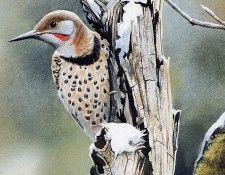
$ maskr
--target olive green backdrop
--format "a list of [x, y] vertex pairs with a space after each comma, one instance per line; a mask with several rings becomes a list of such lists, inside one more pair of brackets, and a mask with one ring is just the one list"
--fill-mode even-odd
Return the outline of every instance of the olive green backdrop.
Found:
[[[39, 41], [24, 41], [16, 43], [7, 43], [8, 39], [31, 29], [39, 20], [43, 16], [47, 13], [54, 10], [61, 9], [71, 10], [79, 15], [82, 19], [86, 21], [84, 13], [79, 0], [0, 0], [0, 121], [0, 175], [83, 175], [88, 174], [91, 162], [88, 156], [88, 148], [90, 144], [88, 140], [65, 110], [57, 97], [56, 91], [51, 76], [50, 66], [53, 49], [46, 44]], [[165, 55], [171, 57], [171, 67], [172, 87], [174, 106], [183, 110], [182, 114], [178, 156], [177, 163], [177, 175], [190, 175], [192, 170], [194, 159], [195, 161], [204, 134], [212, 124], [225, 110], [225, 31], [220, 31], [191, 26], [167, 5], [165, 5], [164, 18], [164, 45]], [[225, 20], [225, 0], [219, 0], [212, 1], [208, 0], [192, 0], [188, 1], [182, 0], [174, 0], [186, 11], [193, 16], [208, 20], [211, 20], [200, 8], [199, 3], [205, 4], [217, 12]]]

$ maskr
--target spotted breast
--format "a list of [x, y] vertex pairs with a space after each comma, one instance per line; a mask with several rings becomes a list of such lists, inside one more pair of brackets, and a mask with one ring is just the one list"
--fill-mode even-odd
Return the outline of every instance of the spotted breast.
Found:
[[102, 39], [96, 34], [94, 41], [94, 46], [92, 52], [88, 55], [86, 55], [81, 58], [77, 58], [73, 61], [62, 57], [53, 55], [52, 62], [52, 66], [53, 78], [58, 90], [58, 94], [60, 98], [67, 110], [71, 113], [73, 117], [76, 121], [83, 129], [86, 134], [93, 140], [96, 133], [100, 127], [100, 123], [104, 121], [108, 122], [108, 118], [110, 106], [109, 104], [110, 100], [109, 91], [110, 91], [109, 78], [108, 65], [107, 60], [109, 56], [109, 50], [107, 41]]

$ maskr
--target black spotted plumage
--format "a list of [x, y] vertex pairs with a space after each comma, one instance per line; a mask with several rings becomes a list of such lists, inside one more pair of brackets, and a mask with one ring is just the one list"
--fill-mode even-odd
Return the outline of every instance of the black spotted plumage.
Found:
[[[106, 55], [109, 55], [107, 49], [106, 51], [107, 43], [105, 40], [101, 40], [97, 37], [95, 37], [95, 49], [98, 48], [99, 50], [99, 58], [95, 58], [90, 62], [84, 64], [84, 62], [79, 60], [79, 62], [72, 60], [72, 61], [67, 58], [57, 58], [57, 60], [60, 60], [60, 66], [59, 63], [57, 69], [53, 77], [58, 86], [62, 90], [57, 92], [65, 98], [60, 98], [66, 108], [70, 113], [75, 114], [72, 116], [76, 117], [76, 121], [79, 121], [79, 124], [90, 138], [93, 139], [95, 134], [100, 126], [99, 124], [104, 121], [107, 121], [107, 117], [109, 113], [110, 104], [106, 104], [110, 102], [110, 97], [108, 93], [110, 90], [110, 86], [108, 81], [109, 77], [107, 61]], [[96, 56], [96, 49], [95, 53], [91, 53], [88, 57], [78, 58], [73, 59], [86, 59], [91, 57], [89, 56]], [[104, 47], [99, 47], [100, 43], [104, 43]], [[96, 42], [98, 38], [99, 43], [96, 48]], [[56, 64], [53, 58], [52, 64]], [[52, 66], [55, 69], [56, 68]]]

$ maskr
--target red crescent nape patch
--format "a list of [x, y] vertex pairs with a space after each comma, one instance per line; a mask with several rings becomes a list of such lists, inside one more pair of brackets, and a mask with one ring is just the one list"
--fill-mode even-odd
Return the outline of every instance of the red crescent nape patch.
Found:
[[70, 39], [71, 38], [67, 35], [57, 33], [53, 33], [53, 35], [63, 41], [66, 41]]

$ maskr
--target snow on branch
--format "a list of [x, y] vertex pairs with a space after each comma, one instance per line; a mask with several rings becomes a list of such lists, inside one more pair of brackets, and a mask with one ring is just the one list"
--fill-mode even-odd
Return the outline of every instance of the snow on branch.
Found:
[[218, 24], [214, 23], [198, 20], [193, 18], [181, 9], [180, 7], [170, 0], [165, 0], [168, 4], [184, 18], [188, 21], [193, 25], [197, 25], [203, 27], [217, 29], [221, 29], [225, 30], [225, 21], [224, 21], [217, 16], [213, 11], [206, 7], [202, 5], [201, 6], [205, 11], [219, 23], [221, 24]]
[[[137, 169], [147, 168], [150, 172], [151, 168], [150, 162], [146, 156], [150, 150], [148, 146], [148, 140], [146, 140], [148, 134], [146, 130], [140, 131], [131, 125], [123, 123], [103, 123], [100, 131], [96, 135], [96, 139], [94, 143], [90, 147], [90, 155], [95, 165], [91, 170], [91, 174], [116, 174], [119, 172], [127, 172], [124, 174], [133, 174], [132, 171], [138, 171]], [[127, 169], [128, 164], [133, 163], [138, 160], [136, 169]], [[141, 162], [139, 156], [141, 157], [142, 161]], [[119, 170], [123, 168], [123, 171]]]
[[[117, 24], [118, 29], [118, 33], [117, 34], [118, 38], [116, 41], [116, 49], [121, 49], [120, 54], [120, 59], [122, 59], [124, 55], [126, 55], [127, 54], [129, 50], [129, 46], [131, 33], [132, 28], [131, 26], [132, 24], [135, 25], [137, 24], [138, 17], [140, 17], [143, 13], [143, 9], [141, 4], [138, 4], [135, 0], [127, 3], [123, 8], [124, 12], [121, 22]], [[144, 1], [143, 1], [142, 3], [148, 3]]]
[[225, 113], [223, 113], [219, 119], [211, 126], [207, 132], [204, 137], [204, 139], [202, 143], [200, 152], [197, 159], [195, 163], [195, 171], [198, 166], [198, 165], [203, 158], [205, 153], [210, 146], [213, 141], [213, 138], [214, 140], [216, 135], [225, 131]]

